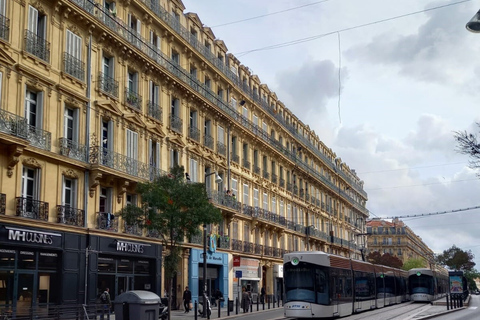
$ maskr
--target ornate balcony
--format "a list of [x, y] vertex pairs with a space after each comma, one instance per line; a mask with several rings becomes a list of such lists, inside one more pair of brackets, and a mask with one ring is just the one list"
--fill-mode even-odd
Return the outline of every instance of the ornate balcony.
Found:
[[67, 206], [57, 205], [57, 222], [61, 224], [71, 225], [74, 226], [83, 227], [84, 225], [84, 219], [85, 215], [84, 210], [73, 208], [69, 206]]
[[201, 233], [193, 235], [192, 234], [190, 241], [190, 243], [195, 244], [203, 244], [203, 237]]
[[294, 195], [297, 195], [298, 197], [298, 186], [296, 185], [293, 186], [293, 191]]
[[236, 211], [239, 211], [241, 207], [241, 203], [231, 196], [225, 194], [225, 193], [217, 191], [218, 190], [207, 190], [208, 197], [216, 204], [222, 205], [231, 208]]
[[246, 241], [243, 241], [243, 252], [246, 253], [252, 253], [253, 255], [254, 251], [254, 244], [250, 242]]
[[281, 188], [285, 187], [285, 181], [282, 177], [281, 179], [280, 177], [279, 182], [280, 187], [283, 187]]
[[254, 247], [254, 253], [258, 255], [262, 255], [263, 253], [263, 245], [259, 244], [255, 244]]
[[86, 162], [87, 153], [86, 152], [86, 146], [78, 144], [78, 143], [73, 141], [66, 138], [59, 138], [60, 154], [68, 157], [71, 158], [85, 162]]
[[293, 185], [291, 183], [287, 182], [286, 186], [288, 187], [286, 187], [287, 191], [292, 192], [293, 190]]
[[232, 250], [237, 251], [242, 251], [243, 249], [243, 242], [241, 240], [233, 239], [232, 240]]
[[5, 215], [6, 213], [6, 194], [0, 193], [0, 213], [1, 215]]
[[190, 138], [198, 142], [200, 142], [200, 130], [196, 127], [189, 127], [189, 138]]
[[27, 139], [30, 143], [31, 145], [44, 150], [50, 151], [51, 147], [51, 133], [42, 129], [35, 127], [36, 126], [27, 125]]
[[217, 141], [217, 153], [221, 155], [226, 156], [226, 148], [225, 144]]
[[25, 30], [25, 51], [39, 58], [48, 63], [49, 63], [50, 53], [50, 43], [44, 39], [38, 36], [29, 30]]
[[48, 221], [49, 205], [47, 202], [40, 201], [22, 197], [16, 197], [16, 215], [22, 217], [34, 219], [39, 220]]
[[134, 159], [126, 156], [101, 147], [96, 146], [90, 148], [90, 152], [89, 163], [93, 165], [99, 165], [108, 167], [119, 171], [125, 173], [135, 176], [139, 178], [147, 180], [151, 180], [158, 174], [162, 174], [162, 171], [159, 169]]
[[205, 146], [213, 150], [214, 148], [214, 140], [212, 136], [205, 134], [204, 137], [204, 146]]
[[10, 23], [10, 19], [9, 19], [2, 15], [0, 15], [0, 38], [6, 41], [9, 41], [9, 34], [10, 28], [9, 30]]
[[305, 194], [305, 192], [303, 188], [301, 188], [300, 191], [300, 197], [302, 197], [303, 198]]
[[142, 98], [140, 94], [133, 90], [127, 87], [125, 89], [125, 103], [129, 106], [137, 110], [138, 111], [142, 111]]
[[83, 82], [85, 79], [85, 63], [71, 55], [66, 52], [64, 52], [64, 56], [63, 65], [65, 73], [66, 73], [74, 77]]
[[264, 255], [269, 256], [273, 256], [273, 248], [269, 246], [265, 246], [264, 249]]
[[269, 172], [265, 170], [263, 170], [263, 178], [268, 179], [269, 179]]
[[250, 161], [249, 161], [245, 159], [243, 159], [243, 167], [249, 170], [250, 170]]
[[179, 133], [182, 133], [183, 122], [182, 119], [172, 114], [170, 116], [170, 125], [171, 129]]
[[142, 236], [143, 232], [143, 229], [137, 224], [129, 225], [126, 223], [124, 223], [124, 233], [133, 235]]
[[98, 89], [109, 95], [113, 97], [118, 98], [118, 89], [119, 85], [117, 81], [115, 79], [108, 75], [101, 73], [100, 73], [98, 77]]
[[230, 249], [230, 241], [229, 237], [225, 236], [220, 236], [218, 239], [218, 248], [225, 249]]
[[254, 173], [259, 175], [261, 172], [261, 168], [254, 164], [253, 169]]
[[2, 109], [0, 109], [0, 131], [8, 134], [14, 136], [19, 137], [25, 139], [27, 138], [27, 126], [26, 119], [17, 115]]
[[162, 118], [163, 114], [161, 107], [153, 102], [149, 100], [148, 100], [147, 104], [148, 112], [148, 116], [162, 122]]
[[97, 212], [97, 229], [112, 231], [118, 232], [118, 219], [115, 215], [111, 213], [101, 212]]
[[272, 172], [271, 179], [272, 183], [277, 183], [277, 175], [273, 173]]

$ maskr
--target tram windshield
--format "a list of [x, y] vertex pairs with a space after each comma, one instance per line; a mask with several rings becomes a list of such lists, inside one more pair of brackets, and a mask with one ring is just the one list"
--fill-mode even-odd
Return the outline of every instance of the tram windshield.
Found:
[[284, 264], [284, 275], [285, 287], [286, 301], [302, 301], [326, 305], [329, 305], [328, 275], [327, 268], [308, 263], [302, 262], [295, 266], [290, 263]]
[[416, 294], [421, 293], [434, 295], [434, 280], [432, 276], [427, 275], [423, 275], [417, 276], [418, 275], [413, 275], [409, 277], [409, 281], [410, 293], [412, 294]]

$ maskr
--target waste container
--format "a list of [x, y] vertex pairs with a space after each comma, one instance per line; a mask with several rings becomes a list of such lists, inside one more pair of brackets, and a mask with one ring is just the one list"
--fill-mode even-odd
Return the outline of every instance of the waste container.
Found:
[[116, 297], [114, 304], [115, 318], [117, 320], [157, 320], [159, 317], [159, 313], [160, 297], [153, 292], [140, 290], [134, 290], [125, 292]]
[[230, 312], [233, 312], [234, 310], [234, 300], [228, 300], [228, 307]]

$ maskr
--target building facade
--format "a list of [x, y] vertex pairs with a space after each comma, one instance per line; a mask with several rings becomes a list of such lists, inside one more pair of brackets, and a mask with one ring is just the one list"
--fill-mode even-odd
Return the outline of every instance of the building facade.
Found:
[[425, 244], [421, 238], [417, 235], [402, 221], [395, 217], [391, 222], [386, 220], [379, 219], [375, 219], [367, 221], [367, 243], [368, 251], [371, 252], [377, 251], [381, 253], [388, 253], [399, 258], [404, 263], [410, 259], [422, 259], [425, 263], [425, 267], [431, 267], [435, 265], [433, 251]]
[[[30, 0], [0, 1], [0, 255], [0, 308], [68, 303], [91, 303], [105, 287], [109, 287], [113, 299], [123, 291], [135, 289], [151, 290], [162, 296], [167, 287], [162, 280], [162, 249], [156, 234], [124, 223], [115, 213], [126, 205], [139, 203], [135, 185], [146, 182], [177, 164], [185, 167], [192, 181], [205, 183], [211, 200], [222, 210], [223, 222], [207, 230], [216, 244], [216, 252], [208, 252], [207, 267], [201, 258], [202, 237], [186, 239], [179, 274], [172, 285], [176, 304], [180, 305], [182, 289], [188, 284], [196, 298], [206, 281], [210, 290], [221, 288], [226, 298], [234, 296], [234, 284], [248, 286], [255, 295], [264, 286], [268, 294], [279, 294], [283, 253], [296, 250], [319, 250], [356, 258], [360, 256], [357, 235], [365, 232], [367, 194], [359, 177], [304, 123], [285, 106], [272, 91], [244, 66], [194, 13], [184, 13], [186, 8], [180, 0], [70, 0], [64, 1]], [[212, 173], [216, 171], [222, 176], [223, 183], [215, 184]], [[241, 280], [234, 277], [237, 268], [249, 275]], [[207, 270], [207, 280], [202, 275], [205, 266]], [[241, 262], [234, 268], [234, 258]]]

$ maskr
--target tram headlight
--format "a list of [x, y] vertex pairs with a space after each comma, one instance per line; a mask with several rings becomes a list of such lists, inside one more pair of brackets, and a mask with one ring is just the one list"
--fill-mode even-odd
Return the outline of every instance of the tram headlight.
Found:
[[298, 257], [293, 257], [291, 261], [292, 265], [296, 266], [297, 265], [298, 265], [300, 261]]

